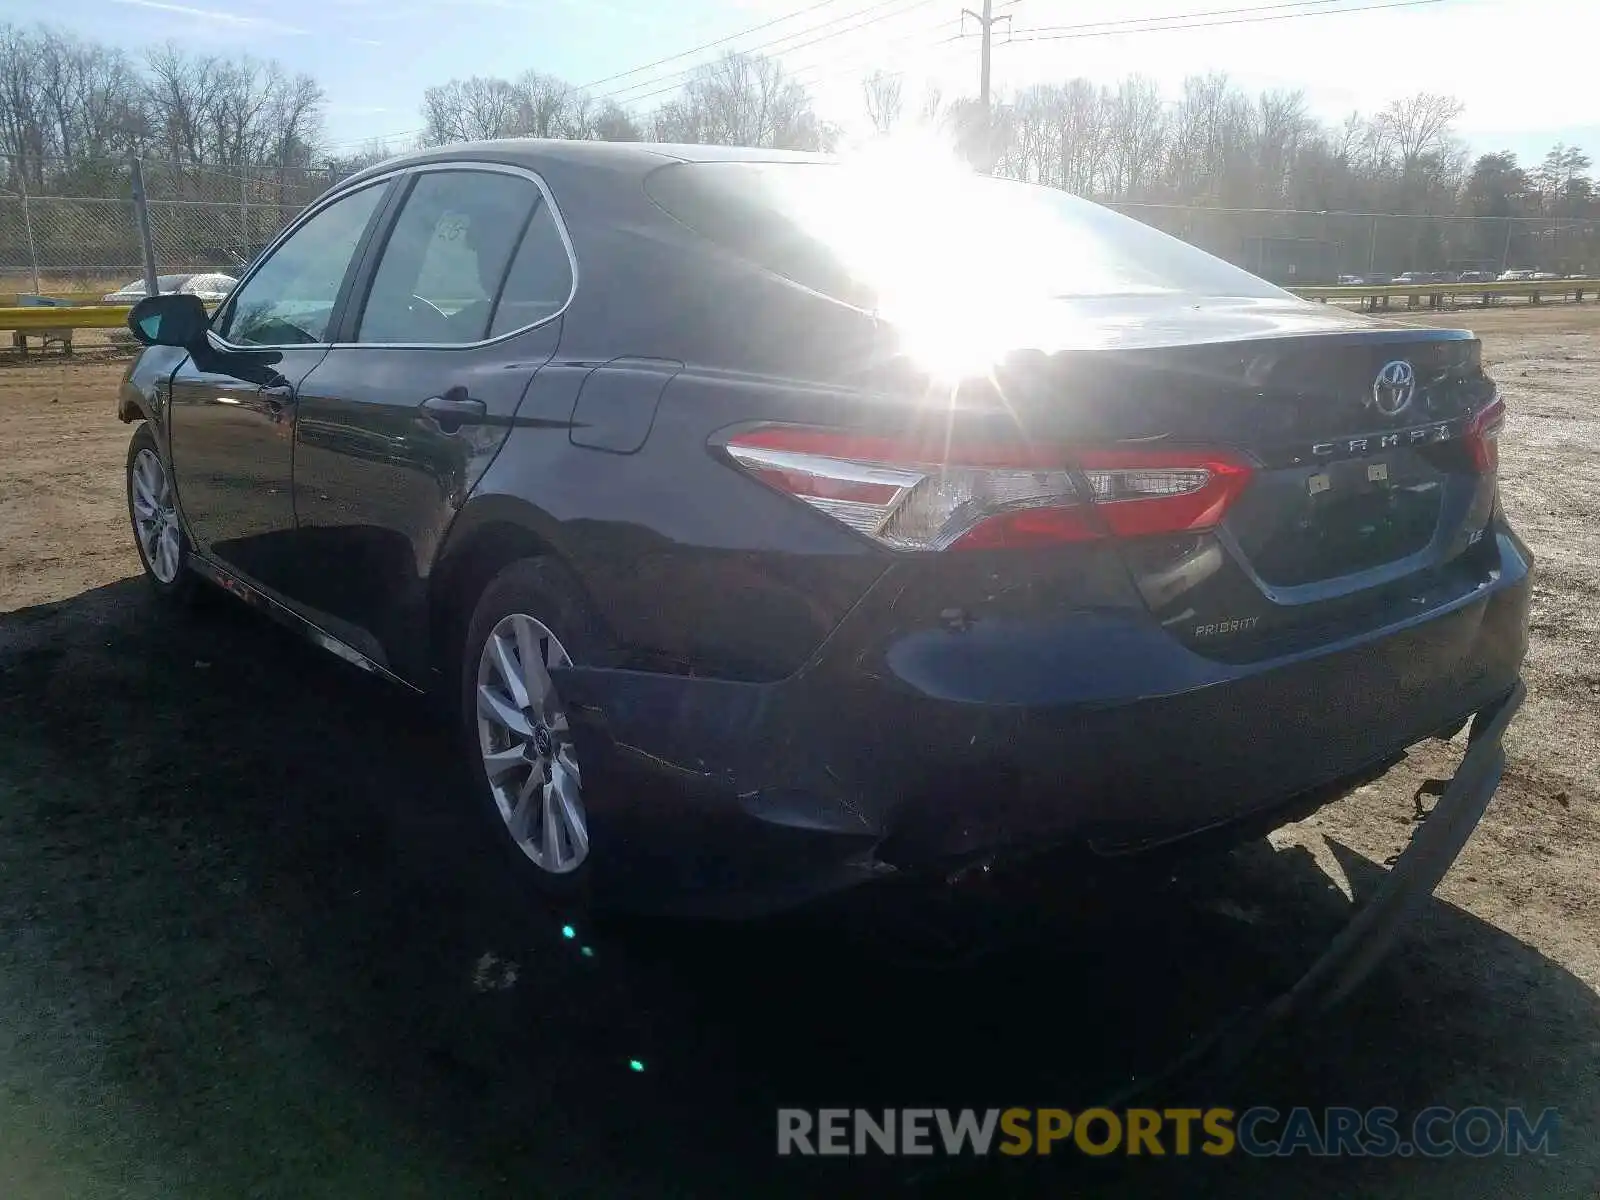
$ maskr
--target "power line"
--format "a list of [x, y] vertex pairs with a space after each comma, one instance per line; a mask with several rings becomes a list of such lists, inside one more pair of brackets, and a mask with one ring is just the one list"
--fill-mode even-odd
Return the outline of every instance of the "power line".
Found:
[[751, 34], [806, 14], [836, 2], [836, 0], [817, 0], [817, 2], [716, 40], [708, 42], [640, 66], [580, 85], [578, 90], [584, 90], [640, 73], [658, 66], [717, 47]]
[[[757, 54], [768, 51], [787, 54], [913, 12], [931, 1], [924, 0], [877, 0], [877, 2], [841, 16], [741, 50], [742, 54]], [[676, 89], [707, 65], [701, 62], [661, 76], [600, 94], [596, 99], [612, 99], [640, 88], [654, 89], [621, 101], [627, 104], [633, 104]], [[853, 24], [824, 33], [819, 32], [853, 19]], [[812, 34], [820, 35], [791, 45], [784, 44]], [[864, 20], [854, 20], [873, 13], [881, 14]]]
[[[789, 54], [910, 13], [931, 0], [913, 0], [909, 5], [789, 46], [779, 46], [779, 42], [817, 31], [826, 26], [817, 26], [768, 43], [748, 48], [743, 53], [758, 53], [769, 50], [779, 54]], [[648, 82], [666, 84], [651, 91], [630, 97], [621, 103], [638, 104], [654, 97], [677, 91], [706, 64], [697, 64], [691, 68]], [[858, 11], [850, 16], [860, 16], [896, 4], [904, 4], [904, 0], [880, 0], [879, 3]], [[612, 98], [621, 93], [603, 93], [598, 99]]]
[[[1420, 7], [1447, 2], [1443, 0], [1395, 0], [1352, 7], [1330, 7], [1341, 0], [1285, 0], [1272, 4], [1020, 29], [999, 44], [1090, 38], [1261, 23], [1280, 20]], [[913, 12], [927, 0], [914, 0], [910, 5], [824, 33], [830, 27], [897, 5], [905, 0], [879, 0], [875, 4], [745, 49], [745, 54], [770, 50], [789, 54]], [[639, 92], [618, 102], [632, 107], [676, 91], [705, 64], [698, 64], [590, 97], [598, 100], [613, 99]], [[622, 78], [709, 49], [820, 8], [836, 0], [822, 1], [717, 41], [596, 81], [600, 83]], [[330, 149], [411, 136], [425, 131], [425, 127], [337, 142]], [[828, 71], [804, 81], [808, 86], [866, 66], [865, 62], [854, 67]], [[956, 22], [944, 22], [926, 31], [935, 34]], [[796, 78], [816, 69], [818, 63], [795, 71]], [[782, 44], [814, 33], [820, 35], [788, 46]], [[1010, 7], [1020, 0], [1008, 0], [996, 8]], [[937, 47], [958, 38], [947, 38], [932, 44]]]
[[334, 150], [350, 147], [361, 147], [371, 143], [385, 143], [392, 139], [397, 139], [412, 136], [426, 132], [426, 126], [405, 130], [346, 139], [326, 144], [324, 150]]
[[[1134, 34], [1264, 23], [1288, 19], [1353, 14], [1390, 9], [1410, 8], [1447, 2], [1447, 0], [1390, 0], [1392, 2], [1355, 7], [1235, 17], [1218, 21], [1196, 21], [1178, 24], [1147, 25], [1136, 28], [1104, 28], [1087, 26], [1068, 32], [1073, 27], [1057, 27], [1058, 32], [1024, 29], [1009, 38], [1005, 44], [1039, 41], [1066, 40], [1107, 37]], [[1308, 4], [1317, 0], [1302, 0]]]
[[[788, 75], [790, 79], [807, 87], [847, 74], [867, 71], [874, 64], [870, 58], [862, 61], [853, 61], [841, 66], [834, 62], [822, 60], [797, 68]], [[891, 41], [876, 48], [875, 53], [892, 49], [916, 39], [925, 37], [955, 25], [955, 21], [949, 21], [926, 31], [919, 31]], [[926, 49], [933, 50], [963, 40], [963, 35], [957, 33], [926, 44]], [[884, 72], [890, 75], [904, 75], [904, 71]], [[824, 67], [830, 68], [818, 74], [812, 74]]]
[[[790, 78], [808, 86], [843, 75], [863, 71], [866, 67], [876, 67], [875, 60], [885, 52], [918, 39], [938, 34], [948, 29], [958, 29], [962, 24], [960, 17], [944, 21], [926, 30], [914, 31], [869, 48], [867, 59], [839, 66], [833, 59], [821, 60], [801, 66], [790, 72]], [[927, 50], [933, 50], [964, 40], [968, 35], [958, 32], [925, 44]], [[995, 6], [995, 11], [1015, 6], [1023, 0], [1004, 0]], [[810, 74], [823, 67], [833, 68], [816, 75]], [[896, 71], [889, 74], [904, 75], [905, 71]], [[861, 52], [851, 52], [852, 58]]]
[[1154, 23], [1243, 14], [1252, 14], [1287, 9], [1297, 9], [1342, 3], [1346, 0], [1283, 0], [1283, 2], [1228, 9], [1167, 14], [1050, 26], [1030, 27], [1027, 32], [1036, 33], [1096, 29], [1104, 27], [1121, 27]]
[[[894, 18], [910, 14], [930, 0], [879, 0], [869, 6], [745, 49], [742, 53], [758, 53], [769, 50], [789, 54]], [[705, 64], [701, 63], [633, 84], [589, 95], [592, 100], [615, 100], [624, 105], [635, 105], [680, 89]], [[634, 74], [665, 62], [704, 50], [822, 7], [820, 2], [745, 31], [595, 82], [600, 83]], [[327, 149], [332, 150], [410, 136], [425, 132], [426, 126], [392, 133], [345, 139], [329, 144]], [[896, 5], [902, 6], [895, 10], [787, 47], [781, 44]], [[951, 20], [932, 27], [926, 33], [936, 33], [959, 23]], [[1013, 7], [1022, 0], [1004, 0], [997, 8]], [[617, 99], [640, 88], [652, 89], [624, 99]], [[596, 83], [576, 87], [574, 91], [585, 92]], [[845, 72], [833, 71], [819, 78], [830, 78]], [[949, 37], [933, 44], [939, 46], [956, 39]], [[903, 44], [909, 37], [889, 44]], [[796, 73], [815, 68], [815, 64]]]

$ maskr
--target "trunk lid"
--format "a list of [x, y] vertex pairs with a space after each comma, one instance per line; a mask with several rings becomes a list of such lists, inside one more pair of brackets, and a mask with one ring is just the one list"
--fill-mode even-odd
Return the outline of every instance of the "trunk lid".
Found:
[[1187, 642], [1223, 653], [1265, 653], [1274, 647], [1416, 611], [1417, 598], [1442, 579], [1467, 588], [1487, 569], [1475, 551], [1494, 509], [1496, 481], [1472, 444], [1474, 421], [1495, 400], [1495, 386], [1482, 369], [1480, 343], [1469, 332], [1382, 324], [1320, 305], [1252, 301], [1170, 306], [1108, 300], [1068, 306], [1069, 329], [1056, 351], [1013, 356], [996, 376], [999, 388], [1030, 437], [1060, 438], [1065, 444], [1155, 450], [1192, 446], [1239, 450], [1256, 465], [1252, 478], [1213, 531], [1176, 537], [1123, 539], [1120, 549], [1153, 611]]

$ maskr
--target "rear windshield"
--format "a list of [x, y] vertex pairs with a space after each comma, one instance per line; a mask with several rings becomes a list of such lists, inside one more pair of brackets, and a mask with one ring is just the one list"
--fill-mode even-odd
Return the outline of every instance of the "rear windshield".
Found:
[[829, 163], [727, 161], [674, 164], [649, 175], [646, 186], [653, 200], [676, 219], [720, 245], [768, 269], [818, 291], [872, 309], [892, 294], [962, 293], [968, 303], [980, 295], [1003, 295], [1007, 300], [1170, 294], [1283, 298], [1286, 293], [1247, 272], [1142, 223], [1058, 190], [956, 171], [924, 175]]

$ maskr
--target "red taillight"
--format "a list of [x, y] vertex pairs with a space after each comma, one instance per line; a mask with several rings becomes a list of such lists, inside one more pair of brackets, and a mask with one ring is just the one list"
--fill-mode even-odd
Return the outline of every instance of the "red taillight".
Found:
[[1503, 400], [1496, 398], [1479, 412], [1473, 419], [1467, 431], [1465, 439], [1476, 468], [1485, 473], [1496, 470], [1498, 465], [1498, 439], [1506, 418], [1506, 409]]
[[900, 550], [1007, 549], [1089, 540], [1105, 535], [1128, 536], [1181, 532], [1213, 526], [1249, 481], [1251, 469], [1244, 461], [1218, 452], [1171, 449], [1083, 449], [1071, 455], [1093, 494], [1082, 495], [1063, 451], [1049, 446], [997, 444], [953, 446], [809, 428], [767, 426], [736, 435], [725, 444], [729, 458], [752, 475], [887, 546]]

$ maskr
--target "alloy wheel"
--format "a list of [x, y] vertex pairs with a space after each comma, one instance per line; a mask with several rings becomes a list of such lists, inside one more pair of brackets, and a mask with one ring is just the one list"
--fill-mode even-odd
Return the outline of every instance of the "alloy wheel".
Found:
[[177, 513], [170, 478], [159, 456], [154, 450], [146, 448], [139, 451], [133, 464], [130, 481], [135, 530], [142, 556], [151, 573], [161, 584], [172, 584], [177, 577], [180, 565], [180, 537]]
[[587, 860], [589, 841], [579, 770], [567, 717], [548, 671], [571, 665], [571, 658], [548, 628], [531, 616], [512, 612], [497, 622], [487, 637], [480, 656], [476, 684], [476, 723], [484, 770], [496, 806], [513, 840], [534, 865], [553, 874], [569, 874]]

